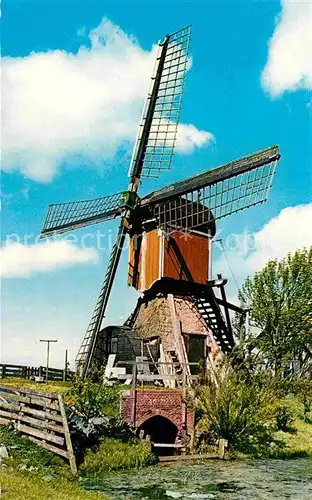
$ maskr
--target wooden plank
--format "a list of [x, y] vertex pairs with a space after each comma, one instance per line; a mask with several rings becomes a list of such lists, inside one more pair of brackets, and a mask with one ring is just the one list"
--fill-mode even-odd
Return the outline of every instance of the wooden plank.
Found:
[[68, 455], [67, 451], [44, 442], [31, 436], [27, 436], [27, 438], [41, 447], [45, 449], [61, 456], [62, 456], [67, 459], [69, 458]]
[[188, 461], [199, 460], [203, 460], [214, 459], [212, 460], [218, 459], [218, 455], [214, 454], [216, 455], [210, 454], [212, 455], [204, 454], [201, 455], [199, 454], [195, 455], [179, 455], [173, 456], [175, 455], [166, 456], [162, 456], [158, 457], [159, 461], [162, 462], [173, 462]]
[[47, 411], [39, 410], [27, 407], [28, 406], [22, 406], [11, 403], [3, 402], [0, 401], [0, 408], [10, 411], [17, 412], [22, 411], [23, 413], [27, 413], [38, 417], [44, 419], [53, 420], [57, 422], [63, 423], [63, 420], [61, 415]]
[[11, 399], [19, 402], [29, 404], [33, 404], [39, 406], [43, 406], [43, 407], [51, 409], [56, 410], [58, 409], [58, 405], [56, 401], [52, 402], [48, 399], [44, 400], [46, 399], [39, 397], [34, 397], [22, 396], [19, 394], [10, 393], [6, 392], [7, 393], [2, 393], [7, 400]]
[[26, 413], [46, 419], [53, 420], [59, 422], [63, 422], [61, 415], [46, 411], [39, 410], [31, 408], [26, 407], [22, 407], [24, 408], [19, 410], [24, 412], [22, 413]]
[[73, 474], [77, 474], [77, 470], [76, 459], [73, 450], [68, 424], [65, 410], [62, 397], [60, 394], [58, 396], [60, 409], [63, 420], [63, 424], [65, 435], [66, 444], [70, 465]]
[[13, 413], [8, 411], [0, 410], [0, 416], [11, 419], [12, 420], [16, 420], [34, 425], [35, 426], [39, 427], [63, 434], [64, 434], [64, 430], [62, 425], [56, 425], [52, 423], [48, 422], [44, 420], [37, 419], [17, 413]]
[[58, 405], [57, 401], [45, 400], [43, 398], [37, 397], [30, 397], [30, 403], [33, 404], [40, 406], [44, 406], [46, 408], [56, 410], [58, 409]]
[[60, 433], [60, 434], [64, 434], [64, 429], [62, 425], [57, 425], [43, 420], [35, 419], [31, 417], [20, 415], [19, 418], [20, 421], [25, 422], [31, 424], [35, 426], [39, 426], [45, 429]]
[[9, 403], [1, 401], [0, 402], [0, 409], [5, 409], [11, 411], [20, 411], [20, 405], [17, 405], [13, 403]]
[[169, 448], [180, 449], [185, 447], [181, 444], [167, 443], [154, 443], [154, 442], [152, 443], [153, 447]]
[[[151, 362], [149, 363], [156, 367], [159, 365], [178, 366], [182, 364], [180, 363], [162, 362]], [[136, 364], [136, 361], [117, 361], [117, 366], [124, 365], [131, 365]], [[188, 362], [187, 365], [190, 366], [199, 366], [200, 363], [198, 362]]]
[[24, 365], [20, 365], [6, 364], [5, 364], [0, 364], [0, 367], [11, 368], [16, 368], [21, 369], [25, 366]]
[[22, 433], [28, 434], [35, 437], [48, 441], [55, 443], [61, 446], [65, 445], [64, 444], [64, 438], [59, 436], [57, 436], [46, 431], [42, 431], [37, 429], [34, 429], [28, 426], [24, 425], [19, 422], [18, 423], [17, 429]]
[[[151, 374], [153, 375], [138, 374], [137, 376], [137, 380], [141, 381], [145, 381], [166, 380], [173, 380], [182, 381], [184, 376], [180, 375], [166, 375], [168, 374], [161, 375], [157, 375]], [[129, 374], [120, 374], [116, 377], [120, 380], [124, 380], [128, 378], [129, 378]], [[196, 380], [199, 376], [193, 375], [188, 379], [192, 380]]]
[[[18, 391], [19, 393], [28, 395], [30, 396], [43, 398], [45, 400], [50, 400], [52, 399], [58, 401], [58, 398], [57, 393], [47, 392], [43, 392], [37, 391], [34, 393], [35, 392], [29, 389], [25, 388], [20, 389], [19, 387]], [[1, 387], [0, 385], [0, 389], [1, 391]]]
[[8, 425], [12, 422], [10, 421], [12, 420], [4, 418], [0, 417], [0, 425]]

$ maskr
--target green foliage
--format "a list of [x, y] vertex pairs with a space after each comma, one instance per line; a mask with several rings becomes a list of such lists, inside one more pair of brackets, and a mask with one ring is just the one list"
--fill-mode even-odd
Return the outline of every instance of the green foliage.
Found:
[[253, 278], [247, 278], [239, 294], [240, 298], [246, 306], [251, 308], [251, 322], [257, 329], [257, 333], [245, 339], [249, 349], [256, 349], [268, 366], [274, 370], [276, 374], [283, 375], [295, 358], [298, 362], [300, 374], [311, 372], [312, 352], [312, 247], [308, 249], [304, 249], [286, 257], [282, 261], [270, 260], [262, 270], [256, 273]]
[[66, 397], [68, 408], [70, 428], [75, 454], [79, 464], [84, 460], [85, 450], [89, 447], [97, 445], [102, 436], [116, 438], [126, 442], [133, 437], [131, 430], [123, 421], [119, 414], [120, 402], [120, 391], [122, 387], [115, 387], [105, 386], [98, 382], [94, 382], [94, 377], [89, 377], [83, 381], [77, 374], [73, 381], [71, 389]]
[[289, 409], [285, 406], [281, 406], [277, 408], [276, 415], [276, 426], [277, 430], [281, 430], [285, 432], [289, 431], [294, 420]]
[[280, 446], [274, 438], [275, 425], [272, 416], [268, 414], [268, 407], [272, 399], [272, 393], [261, 380], [258, 374], [246, 376], [244, 372], [236, 370], [227, 362], [218, 373], [217, 384], [210, 378], [204, 386], [198, 386], [196, 390], [197, 410], [201, 415], [198, 427], [203, 433], [204, 438], [202, 444], [206, 445], [222, 438], [228, 440], [229, 447], [237, 451], [251, 454], [255, 456], [266, 456], [272, 448]]
[[127, 443], [114, 439], [106, 439], [108, 438], [102, 440], [100, 446], [94, 450], [90, 450], [86, 453], [85, 460], [81, 468], [82, 475], [98, 475], [112, 470], [144, 467], [154, 462], [154, 458], [151, 452], [151, 445], [145, 441], [139, 441], [134, 438], [133, 440]]
[[117, 417], [119, 414], [120, 392], [123, 386], [104, 386], [103, 383], [94, 383], [91, 377], [87, 377], [84, 381], [77, 373], [74, 378], [70, 389], [66, 397], [66, 402], [70, 408], [72, 413], [76, 416], [82, 417], [87, 420], [91, 418], [103, 416], [104, 413], [107, 416]]

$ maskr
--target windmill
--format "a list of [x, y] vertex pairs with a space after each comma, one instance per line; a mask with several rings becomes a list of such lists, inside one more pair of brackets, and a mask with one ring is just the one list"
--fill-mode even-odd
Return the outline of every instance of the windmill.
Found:
[[[137, 195], [142, 177], [158, 177], [161, 172], [170, 169], [173, 155], [178, 127], [185, 76], [188, 62], [188, 51], [191, 31], [189, 26], [165, 37], [159, 44], [155, 67], [148, 96], [145, 103], [131, 160], [129, 172], [130, 182], [127, 190], [97, 199], [55, 204], [49, 206], [41, 235], [46, 237], [116, 218], [121, 218], [116, 240], [112, 248], [100, 293], [87, 330], [76, 359], [80, 371], [84, 377], [96, 361], [100, 362], [99, 336], [126, 237], [130, 236], [130, 255], [128, 284], [144, 293], [143, 301], [147, 301], [165, 287], [172, 294], [183, 294], [194, 298], [198, 311], [205, 319], [223, 349], [228, 351], [234, 345], [227, 311], [225, 321], [221, 318], [219, 308], [225, 305], [224, 282], [208, 282], [211, 240], [214, 236], [216, 220], [265, 201], [271, 186], [276, 164], [280, 156], [277, 145], [153, 192], [142, 198]], [[198, 248], [202, 249], [202, 265], [194, 265], [190, 260], [190, 253], [197, 253]], [[220, 286], [223, 300], [217, 299], [213, 292], [213, 286]], [[126, 323], [128, 327], [134, 324], [140, 304]], [[183, 239], [177, 237], [182, 235], [191, 235]]]

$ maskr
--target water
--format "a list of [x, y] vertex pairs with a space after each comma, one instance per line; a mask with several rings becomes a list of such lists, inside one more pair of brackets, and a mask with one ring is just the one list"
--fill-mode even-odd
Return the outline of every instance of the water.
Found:
[[312, 500], [312, 464], [310, 459], [297, 459], [295, 460], [270, 460], [241, 462], [237, 461], [230, 462], [210, 461], [203, 463], [159, 465], [135, 471], [124, 471], [110, 474], [104, 477], [85, 481], [84, 486], [88, 489], [103, 491], [112, 500], [168, 500], [172, 499], [213, 500], [236, 500], [240, 499], [249, 500], [281, 500], [285, 499], [298, 500]]

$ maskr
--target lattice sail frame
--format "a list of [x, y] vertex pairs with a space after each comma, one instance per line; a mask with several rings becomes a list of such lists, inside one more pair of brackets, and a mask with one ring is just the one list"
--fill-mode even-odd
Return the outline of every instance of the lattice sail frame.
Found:
[[161, 62], [161, 52], [165, 49], [165, 55], [163, 63], [163, 67], [156, 99], [155, 107], [146, 148], [144, 154], [144, 158], [142, 172], [142, 177], [158, 177], [161, 171], [170, 170], [175, 146], [182, 103], [182, 98], [184, 86], [185, 76], [187, 70], [191, 28], [192, 27], [188, 26], [166, 37], [164, 42], [159, 45], [158, 52], [150, 89], [144, 106], [136, 141], [130, 165], [129, 174], [131, 177], [140, 147], [144, 125], [158, 67]]
[[179, 229], [187, 231], [195, 228], [199, 231], [201, 226], [208, 226], [210, 222], [266, 201], [272, 184], [277, 162], [280, 157], [277, 145], [213, 170], [167, 187], [144, 198], [141, 203], [141, 207], [148, 206], [151, 214], [158, 222], [159, 227], [165, 228], [167, 231]]
[[92, 200], [75, 201], [71, 202], [55, 204], [49, 205], [41, 234], [42, 237], [58, 234], [88, 225], [111, 219], [119, 215], [124, 201], [125, 194], [121, 192], [113, 195]]

